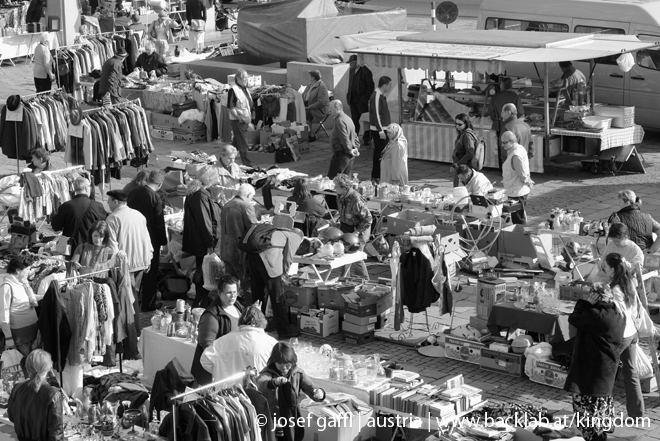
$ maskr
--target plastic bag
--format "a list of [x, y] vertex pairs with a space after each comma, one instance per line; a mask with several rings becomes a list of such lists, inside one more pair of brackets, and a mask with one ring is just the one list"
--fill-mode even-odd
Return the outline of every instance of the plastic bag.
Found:
[[617, 59], [617, 63], [619, 67], [622, 72], [626, 72], [630, 71], [635, 64], [635, 60], [632, 54], [630, 53], [620, 55]]
[[636, 353], [636, 357], [634, 363], [640, 379], [644, 379], [649, 378], [653, 376], [653, 370], [650, 358], [645, 354], [639, 345], [637, 345]]
[[8, 349], [3, 352], [0, 359], [2, 363], [2, 370], [1, 370], [3, 379], [7, 375], [13, 374], [21, 372], [21, 368], [20, 363], [23, 357], [23, 356], [18, 350], [14, 349]]
[[222, 262], [218, 256], [214, 253], [212, 254], [208, 254], [204, 257], [202, 265], [203, 277], [204, 282], [203, 284], [203, 288], [208, 290], [212, 290], [216, 289], [216, 283], [217, 277], [224, 274], [224, 266]]

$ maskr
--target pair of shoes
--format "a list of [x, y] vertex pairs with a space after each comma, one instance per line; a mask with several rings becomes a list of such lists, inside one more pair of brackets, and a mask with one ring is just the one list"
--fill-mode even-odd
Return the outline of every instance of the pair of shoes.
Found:
[[159, 309], [162, 308], [163, 304], [164, 303], [159, 302], [152, 306], [142, 308], [142, 312], [151, 312]]

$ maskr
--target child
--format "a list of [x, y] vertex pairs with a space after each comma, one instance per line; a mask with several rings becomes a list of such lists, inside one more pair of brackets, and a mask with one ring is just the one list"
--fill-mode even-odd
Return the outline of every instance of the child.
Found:
[[300, 414], [298, 403], [298, 397], [301, 390], [315, 401], [324, 401], [326, 392], [322, 389], [315, 389], [310, 379], [297, 365], [297, 357], [295, 352], [289, 344], [280, 342], [274, 346], [266, 367], [261, 372], [257, 380], [258, 389], [267, 400], [271, 414], [275, 416], [276, 438], [288, 441], [301, 441], [304, 436], [304, 427], [278, 424], [284, 418], [298, 418]]
[[50, 171], [50, 165], [49, 161], [50, 155], [44, 148], [34, 148], [30, 153], [32, 158], [31, 163], [26, 166], [31, 169], [33, 173], [39, 173], [43, 171]]

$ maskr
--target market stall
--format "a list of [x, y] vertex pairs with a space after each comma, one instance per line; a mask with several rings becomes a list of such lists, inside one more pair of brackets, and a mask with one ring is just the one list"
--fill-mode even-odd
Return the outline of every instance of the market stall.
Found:
[[[632, 36], [549, 33], [527, 33], [524, 41], [520, 41], [520, 34], [513, 31], [502, 31], [495, 33], [479, 30], [467, 30], [450, 33], [430, 32], [392, 37], [384, 33], [380, 36], [382, 43], [378, 45], [360, 46], [346, 37], [342, 39], [347, 52], [359, 54], [361, 64], [378, 67], [395, 67], [399, 69], [399, 80], [403, 79], [402, 69], [425, 69], [430, 72], [445, 72], [445, 81], [438, 82], [438, 89], [432, 90], [421, 87], [417, 101], [405, 105], [411, 107], [417, 106], [414, 113], [420, 115], [430, 101], [441, 103], [441, 107], [435, 109], [425, 122], [403, 122], [404, 132], [409, 135], [410, 157], [448, 161], [454, 147], [453, 120], [455, 114], [462, 112], [470, 113], [474, 125], [487, 142], [486, 166], [495, 166], [497, 158], [495, 131], [491, 130], [489, 118], [482, 118], [485, 114], [483, 107], [477, 104], [486, 100], [480, 95], [490, 87], [489, 75], [500, 75], [506, 73], [506, 61], [544, 63], [545, 68], [541, 84], [543, 96], [533, 96], [534, 100], [528, 101], [532, 111], [538, 116], [532, 126], [540, 128], [539, 121], [543, 122], [543, 129], [534, 138], [535, 159], [530, 160], [531, 171], [543, 172], [542, 156], [549, 157], [552, 124], [550, 108], [550, 84], [546, 63], [564, 61], [591, 59], [631, 52], [656, 45], [655, 43], [645, 43]], [[472, 81], [459, 90], [451, 75], [456, 72], [472, 73]], [[612, 136], [626, 141], [639, 139], [639, 135], [631, 138], [623, 137], [615, 131]], [[448, 99], [447, 94], [462, 95], [464, 99]], [[581, 136], [578, 130], [571, 132], [571, 136]], [[474, 96], [468, 106], [465, 101]], [[608, 134], [602, 138], [610, 139]]]
[[59, 48], [59, 37], [58, 32], [39, 32], [37, 33], [17, 33], [5, 36], [0, 38], [0, 53], [4, 60], [22, 57], [27, 57], [33, 55], [35, 47], [39, 44], [41, 35], [46, 35], [48, 38], [50, 50], [54, 50]]

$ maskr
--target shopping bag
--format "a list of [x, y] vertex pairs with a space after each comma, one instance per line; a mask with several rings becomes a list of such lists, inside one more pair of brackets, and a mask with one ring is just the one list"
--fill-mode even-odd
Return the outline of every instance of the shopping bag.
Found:
[[208, 254], [204, 257], [202, 265], [203, 279], [203, 288], [208, 290], [212, 290], [216, 289], [216, 281], [218, 277], [224, 274], [224, 266], [222, 262], [218, 256], [214, 253]]
[[634, 363], [640, 379], [644, 379], [649, 378], [653, 376], [653, 370], [650, 358], [644, 353], [640, 346], [635, 343], [637, 346], [636, 353], [636, 357]]
[[18, 350], [14, 349], [8, 349], [3, 352], [0, 360], [2, 364], [1, 372], [2, 378], [5, 378], [6, 376], [22, 372], [20, 364], [23, 356]]
[[60, 254], [64, 256], [68, 256], [71, 255], [71, 248], [70, 237], [66, 236], [62, 234], [58, 239], [55, 247], [55, 251]]

